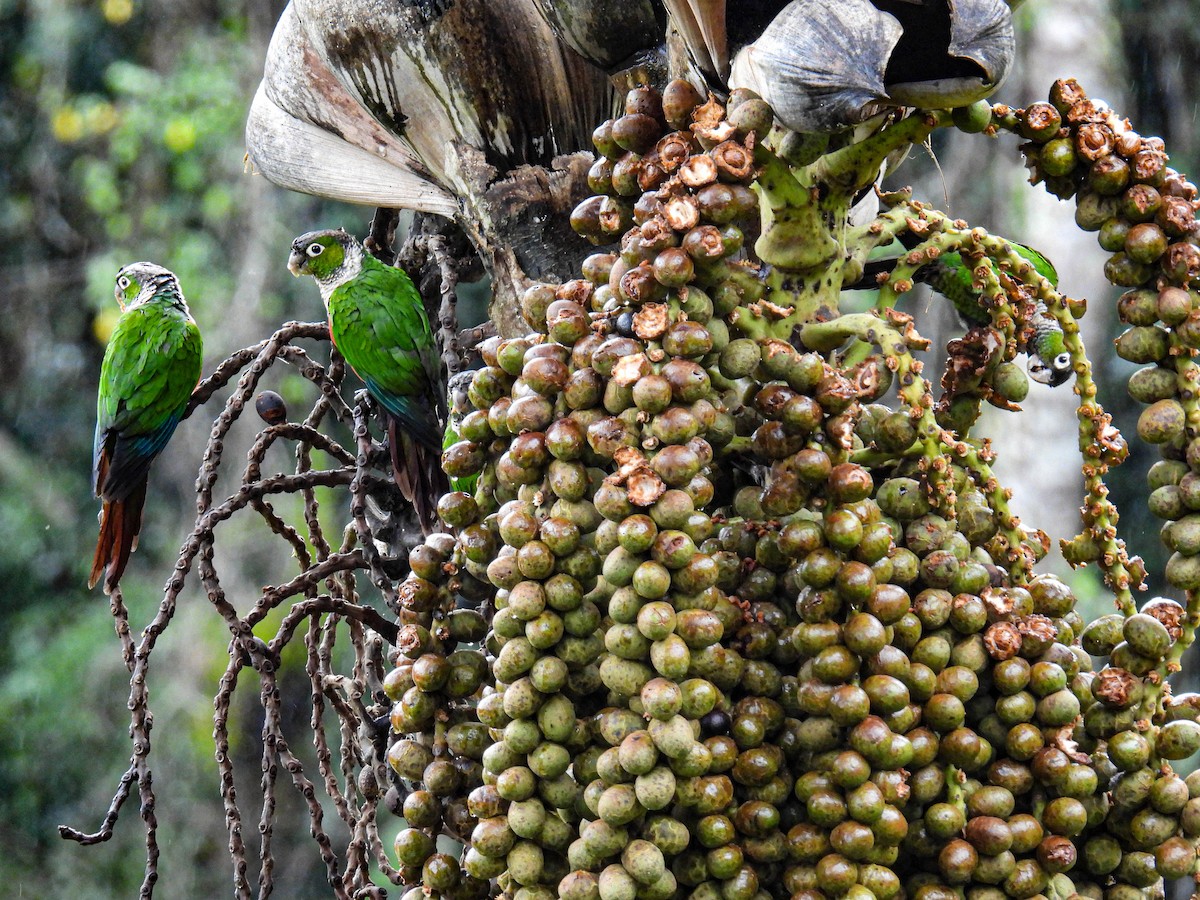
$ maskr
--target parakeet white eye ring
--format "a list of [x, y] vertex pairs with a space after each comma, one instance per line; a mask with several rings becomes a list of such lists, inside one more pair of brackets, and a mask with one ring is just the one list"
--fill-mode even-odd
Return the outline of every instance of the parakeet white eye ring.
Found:
[[1055, 365], [1060, 368], [1066, 368], [1070, 363], [1071, 359], [1069, 353], [1065, 352], [1059, 354], [1055, 359]]
[[312, 243], [307, 247], [306, 252], [309, 257], [314, 258], [320, 255], [324, 249], [323, 245], [316, 243]]
[[123, 275], [118, 277], [117, 281], [117, 285], [119, 289], [123, 290], [127, 289], [130, 285], [130, 279], [126, 276]]

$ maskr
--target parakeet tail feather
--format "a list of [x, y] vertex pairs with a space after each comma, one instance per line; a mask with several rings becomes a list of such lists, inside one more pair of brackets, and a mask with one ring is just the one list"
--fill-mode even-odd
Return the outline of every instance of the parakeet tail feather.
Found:
[[435, 530], [437, 525], [437, 502], [449, 489], [448, 479], [441, 468], [439, 451], [430, 449], [410, 435], [403, 422], [389, 416], [389, 442], [395, 482], [401, 493], [414, 507], [423, 530], [427, 534]]
[[136, 548], [140, 531], [147, 486], [144, 479], [128, 496], [121, 500], [103, 502], [100, 531], [88, 585], [89, 589], [93, 588], [107, 569], [104, 587], [106, 593], [110, 593], [117, 585], [126, 567], [132, 551]]

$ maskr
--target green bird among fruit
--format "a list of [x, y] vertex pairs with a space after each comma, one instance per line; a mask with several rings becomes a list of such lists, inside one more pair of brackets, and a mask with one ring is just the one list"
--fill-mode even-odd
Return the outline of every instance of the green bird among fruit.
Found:
[[[990, 324], [990, 318], [980, 302], [980, 292], [976, 289], [971, 268], [964, 264], [961, 254], [957, 252], [941, 254], [932, 264], [924, 266], [918, 271], [917, 279], [952, 301], [959, 314], [969, 325], [978, 326]], [[1073, 371], [1071, 356], [1064, 346], [1063, 333], [1057, 321], [1045, 311], [1044, 305], [1039, 304], [1033, 335], [1026, 350], [1029, 354], [1029, 375], [1036, 381], [1053, 387], [1066, 383]], [[1009, 242], [1014, 251], [1033, 265], [1036, 271], [1057, 288], [1058, 277], [1055, 268], [1042, 254], [1030, 247], [1014, 242]]]
[[150, 464], [166, 445], [183, 415], [201, 372], [203, 346], [200, 332], [190, 313], [175, 275], [166, 269], [145, 261], [122, 267], [116, 278], [115, 297], [123, 310], [108, 343], [101, 370], [94, 449], [94, 491], [102, 502], [100, 532], [89, 580], [89, 589], [103, 577], [106, 594], [116, 587], [140, 535]]
[[440, 363], [436, 343], [421, 297], [407, 273], [376, 260], [353, 236], [341, 229], [312, 231], [294, 239], [287, 268], [296, 276], [309, 275], [316, 280], [326, 308], [333, 343], [385, 412], [395, 481], [403, 496], [413, 505], [426, 532], [437, 525], [436, 501], [448, 490], [447, 479], [439, 464], [444, 431], [437, 412], [440, 405]]

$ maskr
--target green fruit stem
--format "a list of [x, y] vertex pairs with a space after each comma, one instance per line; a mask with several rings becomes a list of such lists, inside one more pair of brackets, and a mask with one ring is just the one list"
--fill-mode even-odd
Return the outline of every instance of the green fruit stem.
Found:
[[759, 193], [762, 230], [755, 247], [756, 256], [770, 266], [766, 278], [767, 298], [733, 310], [728, 322], [746, 337], [788, 339], [795, 328], [817, 317], [818, 310], [837, 311], [843, 285], [860, 277], [867, 254], [910, 228], [909, 217], [920, 214], [921, 205], [911, 203], [911, 191], [902, 191], [883, 197], [890, 208], [868, 225], [846, 228], [854, 195], [875, 181], [885, 159], [895, 151], [924, 140], [933, 129], [949, 124], [948, 113], [917, 113], [857, 143], [828, 154], [806, 167], [795, 170], [762, 143], [754, 149], [760, 173], [753, 188]]
[[820, 275], [826, 282], [826, 293], [835, 298], [840, 290], [846, 258], [840, 258], [844, 244], [841, 238], [855, 194], [877, 181], [883, 162], [893, 153], [925, 140], [934, 129], [950, 124], [950, 114], [944, 111], [918, 112], [858, 142], [825, 155], [806, 167], [795, 170], [762, 143], [755, 148], [755, 161], [760, 171], [754, 187], [760, 198], [761, 232], [754, 250], [763, 262], [790, 272]]
[[803, 183], [784, 161], [761, 144], [755, 148], [755, 160], [761, 169], [754, 185], [760, 199], [761, 233], [755, 245], [756, 254], [763, 261], [780, 269], [809, 273], [831, 265], [839, 252], [839, 243], [833, 236], [824, 218], [816, 187], [810, 183]]
[[[848, 230], [845, 244], [848, 256], [843, 272], [845, 284], [858, 282], [870, 254], [877, 249], [894, 243], [900, 235], [910, 231], [912, 216], [925, 207], [917, 201], [912, 201], [912, 188], [904, 188], [894, 192], [880, 194], [881, 203], [884, 208], [872, 222]], [[864, 361], [872, 352], [870, 344], [858, 340], [842, 354], [843, 367], [850, 368]]]
[[948, 520], [955, 520], [955, 497], [950, 474], [952, 461], [967, 469], [997, 515], [1015, 583], [1024, 583], [1031, 575], [1035, 554], [1017, 518], [1008, 507], [1010, 492], [1001, 486], [990, 468], [991, 452], [986, 443], [981, 447], [957, 438], [938, 424], [933, 413], [933, 400], [930, 385], [920, 374], [920, 364], [912, 355], [910, 347], [922, 349], [928, 344], [912, 329], [910, 318], [894, 313], [888, 313], [892, 320], [905, 326], [904, 333], [883, 320], [879, 312], [846, 315], [825, 323], [809, 323], [801, 330], [801, 338], [807, 345], [852, 337], [880, 347], [896, 377], [900, 399], [908, 406], [916, 428], [923, 466], [933, 503]]
[[[899, 397], [909, 408], [925, 458], [930, 461], [930, 482], [939, 506], [945, 504], [948, 514], [953, 516], [954, 496], [949, 481], [943, 476], [950, 469], [940, 439], [942, 430], [934, 418], [930, 384], [920, 375], [921, 365], [913, 356], [910, 347], [925, 349], [929, 344], [912, 329], [911, 318], [894, 313], [869, 312], [844, 315], [827, 322], [810, 322], [801, 329], [801, 339], [808, 347], [842, 342], [852, 337], [880, 348], [886, 357], [888, 367], [895, 373]], [[889, 315], [892, 321], [906, 326], [903, 333], [884, 320], [883, 315]]]
[[[1079, 445], [1084, 458], [1085, 501], [1082, 510], [1085, 529], [1075, 541], [1082, 544], [1090, 538], [1098, 549], [1098, 564], [1121, 612], [1127, 617], [1137, 611], [1131, 590], [1141, 587], [1145, 573], [1140, 559], [1130, 559], [1123, 542], [1117, 536], [1118, 512], [1109, 499], [1104, 477], [1110, 467], [1123, 461], [1127, 453], [1124, 441], [1112, 426], [1110, 417], [1096, 400], [1097, 390], [1070, 306], [1044, 279], [1032, 275], [1028, 282], [1037, 286], [1038, 297], [1063, 329], [1065, 347], [1071, 353], [1076, 375], [1075, 391], [1081, 399], [1077, 412], [1079, 423]], [[1171, 331], [1172, 352], [1185, 351], [1176, 358], [1181, 397], [1188, 418], [1190, 438], [1200, 430], [1200, 404], [1194, 391], [1200, 386], [1200, 377], [1186, 350]], [[1023, 109], [994, 116], [996, 127], [1020, 134], [1024, 118]], [[1188, 591], [1188, 612], [1200, 615], [1200, 602]], [[1069, 126], [1073, 133], [1079, 127], [1076, 123]], [[1035, 164], [1034, 179], [1041, 174]], [[1153, 278], [1143, 286], [1152, 287]]]
[[944, 772], [946, 791], [946, 802], [954, 805], [963, 813], [964, 821], [967, 817], [966, 797], [963, 787], [966, 776], [956, 765], [947, 764]]
[[[1076, 376], [1074, 391], [1081, 399], [1076, 411], [1085, 492], [1082, 513], [1085, 530], [1099, 549], [1098, 565], [1119, 609], [1127, 617], [1137, 610], [1132, 591], [1142, 584], [1144, 573], [1140, 559], [1131, 560], [1124, 543], [1117, 535], [1118, 511], [1110, 499], [1105, 477], [1110, 468], [1121, 463], [1127, 456], [1127, 447], [1108, 414], [1097, 400], [1098, 390], [1071, 306], [1049, 281], [1026, 263], [1027, 272], [1021, 275], [1034, 287], [1047, 315], [1054, 316], [1062, 330], [1064, 347], [1071, 355]], [[1011, 264], [1022, 258], [1004, 242], [1008, 260]]]
[[848, 255], [846, 281], [857, 281], [856, 276], [860, 274], [870, 253], [879, 248], [893, 243], [898, 237], [911, 229], [910, 221], [916, 212], [925, 208], [924, 204], [913, 200], [911, 188], [904, 188], [896, 191], [879, 194], [882, 210], [870, 223], [848, 229], [845, 242]]
[[1141, 559], [1131, 560], [1124, 543], [1117, 535], [1118, 511], [1110, 499], [1104, 477], [1111, 465], [1119, 464], [1128, 454], [1124, 442], [1111, 422], [1111, 417], [1097, 402], [1097, 388], [1073, 316], [1061, 303], [1048, 304], [1047, 311], [1058, 319], [1064, 330], [1064, 344], [1076, 362], [1076, 391], [1081, 401], [1077, 409], [1079, 445], [1083, 459], [1082, 470], [1085, 492], [1081, 513], [1084, 523], [1084, 533], [1089, 535], [1099, 549], [1098, 565], [1120, 611], [1127, 617], [1137, 612], [1132, 590], [1141, 586], [1144, 576]]
[[970, 473], [995, 514], [1000, 526], [996, 537], [1002, 537], [1014, 584], [1025, 584], [1031, 576], [1034, 563], [1043, 555], [1034, 551], [1031, 540], [1047, 540], [1043, 532], [1037, 530], [1032, 537], [1025, 532], [1018, 517], [1010, 510], [1011, 491], [1001, 486], [990, 468], [990, 463], [994, 456], [987, 441], [977, 447], [973, 442], [958, 441], [950, 444], [959, 463]]
[[[911, 289], [917, 269], [941, 253], [957, 251], [968, 257], [981, 254], [994, 262], [998, 269], [1034, 289], [1047, 315], [1055, 317], [1064, 333], [1064, 346], [1072, 356], [1076, 373], [1076, 392], [1082, 399], [1077, 411], [1085, 490], [1084, 519], [1087, 533], [1100, 549], [1098, 562], [1106, 582], [1114, 592], [1117, 605], [1126, 616], [1136, 610], [1131, 590], [1141, 583], [1140, 562], [1131, 562], [1123, 542], [1116, 535], [1117, 510], [1109, 499], [1104, 477], [1110, 467], [1125, 459], [1123, 443], [1111, 425], [1111, 418], [1096, 401], [1097, 390], [1075, 317], [1062, 294], [1005, 240], [979, 229], [963, 230], [942, 214], [910, 202], [911, 217], [925, 221], [932, 236], [900, 259], [887, 282], [881, 285], [878, 306], [885, 309], [895, 305], [901, 293]], [[1001, 282], [984, 266], [975, 269], [980, 276], [983, 301], [992, 312], [994, 326], [1004, 331], [1006, 340], [1012, 340], [1016, 333], [1015, 311]], [[1180, 356], [1181, 364], [1190, 361]]]
[[935, 129], [951, 125], [951, 114], [946, 110], [917, 110], [907, 117], [862, 140], [822, 156], [805, 169], [804, 179], [810, 183], [838, 189], [849, 196], [875, 182], [885, 160], [893, 153], [904, 149], [911, 145], [923, 143]]
[[739, 306], [730, 313], [728, 321], [742, 336], [759, 340], [770, 339], [788, 340], [795, 328], [816, 318], [819, 310], [837, 310], [842, 285], [840, 265], [832, 262], [823, 272], [806, 277], [776, 266], [768, 268], [765, 284], [768, 291], [763, 299]]
[[992, 125], [998, 130], [1008, 131], [1019, 135], [1019, 129], [1021, 121], [1016, 112], [1006, 105], [1000, 104], [992, 105]]
[[[1005, 287], [996, 275], [998, 271], [1038, 290], [1053, 290], [1053, 286], [1025, 258], [1015, 251], [1009, 242], [980, 228], [967, 229], [957, 222], [919, 202], [905, 200], [889, 213], [902, 219], [911, 231], [929, 236], [925, 240], [900, 258], [888, 280], [881, 285], [877, 306], [881, 308], [894, 306], [902, 293], [912, 289], [920, 269], [947, 253], [959, 253], [966, 259], [979, 259], [973, 270], [981, 293], [982, 306], [991, 313], [994, 328], [1003, 333], [1006, 342], [1016, 346], [1018, 316]], [[981, 265], [984, 259], [990, 260], [995, 267]], [[922, 222], [920, 233], [912, 226], [917, 222]]]

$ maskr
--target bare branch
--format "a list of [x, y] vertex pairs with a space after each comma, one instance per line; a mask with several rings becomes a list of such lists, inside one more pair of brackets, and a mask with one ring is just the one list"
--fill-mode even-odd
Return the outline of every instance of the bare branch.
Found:
[[[126, 665], [131, 674], [128, 703], [133, 754], [98, 831], [91, 833], [60, 825], [61, 837], [88, 845], [110, 840], [121, 810], [136, 784], [146, 836], [146, 869], [140, 896], [150, 898], [158, 878], [157, 826], [150, 756], [149, 666], [157, 640], [169, 626], [193, 565], [206, 596], [230, 629], [229, 660], [213, 699], [213, 740], [228, 833], [235, 897], [251, 897], [242, 814], [237, 800], [229, 728], [232, 698], [243, 669], [251, 666], [259, 675], [259, 700], [264, 714], [262, 755], [258, 894], [264, 898], [273, 891], [277, 775], [282, 764], [308, 807], [311, 833], [319, 847], [335, 897], [378, 895], [369, 880], [372, 859], [393, 877], [377, 836], [372, 837], [375, 803], [357, 803], [357, 773], [366, 765], [377, 778], [383, 766], [372, 714], [361, 699], [381, 679], [383, 642], [395, 643], [399, 626], [374, 609], [358, 604], [353, 572], [368, 567], [388, 600], [395, 596], [363, 511], [368, 495], [388, 496], [393, 491], [385, 452], [370, 436], [365, 404], [352, 411], [340, 393], [345, 364], [335, 350], [327, 367], [290, 342], [299, 339], [329, 340], [327, 324], [292, 322], [262, 342], [230, 355], [196, 388], [186, 413], [190, 414], [232, 382], [235, 387], [214, 420], [196, 480], [197, 513], [193, 528], [182, 544], [156, 614], [135, 638], [119, 588], [111, 593], [110, 607]], [[217, 527], [246, 508], [253, 509], [291, 548], [300, 572], [266, 588], [250, 610], [239, 610], [225, 593], [213, 560]], [[314, 787], [283, 734], [278, 670], [280, 655], [304, 620], [310, 623], [307, 639], [312, 727], [324, 793], [331, 798], [351, 833], [344, 868], [322, 823], [323, 812]], [[278, 361], [293, 367], [320, 391], [304, 421], [269, 425], [259, 432], [247, 450], [240, 486], [220, 503], [212, 495], [225, 459], [226, 437], [249, 404], [267, 370]], [[336, 552], [325, 536], [317, 489], [336, 490], [358, 513]], [[266, 454], [280, 439], [295, 444], [295, 471], [262, 476]], [[334, 671], [332, 649], [341, 627], [348, 627], [355, 653], [353, 678]], [[358, 452], [352, 453], [320, 429], [328, 415], [354, 428]], [[253, 627], [281, 604], [291, 604], [275, 637], [268, 644], [255, 636]], [[303, 500], [303, 527], [287, 519], [266, 499], [274, 495], [297, 496]], [[335, 769], [323, 721], [327, 707], [337, 715], [341, 760]], [[335, 468], [313, 467], [313, 451], [327, 454]]]

